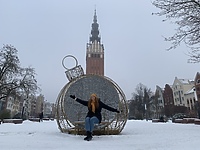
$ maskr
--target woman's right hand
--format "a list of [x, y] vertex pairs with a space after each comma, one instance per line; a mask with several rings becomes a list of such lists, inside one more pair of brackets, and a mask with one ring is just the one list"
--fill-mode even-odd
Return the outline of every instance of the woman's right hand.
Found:
[[70, 95], [71, 98], [74, 99], [76, 98], [75, 95]]

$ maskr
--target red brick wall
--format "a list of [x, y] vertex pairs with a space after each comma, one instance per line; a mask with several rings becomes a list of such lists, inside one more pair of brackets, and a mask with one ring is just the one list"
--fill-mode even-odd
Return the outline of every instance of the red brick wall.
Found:
[[93, 74], [102, 75], [103, 77], [104, 73], [104, 58], [97, 58], [87, 57], [86, 60], [86, 74]]

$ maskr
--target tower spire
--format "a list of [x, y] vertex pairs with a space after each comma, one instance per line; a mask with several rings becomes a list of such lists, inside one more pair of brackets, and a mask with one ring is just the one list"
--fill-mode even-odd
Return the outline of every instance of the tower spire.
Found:
[[97, 23], [97, 19], [96, 10], [96, 8], [94, 12], [94, 17], [93, 22], [96, 23]]
[[98, 27], [99, 29], [99, 24], [97, 22], [96, 8], [95, 8], [93, 21], [92, 26], [90, 40], [90, 42], [94, 43], [92, 42], [96, 41], [100, 43], [99, 31]]

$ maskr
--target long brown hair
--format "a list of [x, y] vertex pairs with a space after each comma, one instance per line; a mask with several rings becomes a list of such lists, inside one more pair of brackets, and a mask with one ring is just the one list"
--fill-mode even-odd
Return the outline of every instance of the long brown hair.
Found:
[[90, 97], [89, 101], [88, 102], [88, 108], [91, 109], [91, 103], [92, 101], [91, 96], [94, 96], [95, 98], [95, 108], [98, 108], [99, 106], [99, 99], [96, 94], [92, 94]]

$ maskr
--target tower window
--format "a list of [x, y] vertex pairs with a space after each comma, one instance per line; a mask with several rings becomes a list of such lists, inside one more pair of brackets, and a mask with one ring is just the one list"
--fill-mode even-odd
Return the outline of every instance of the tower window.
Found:
[[100, 58], [100, 54], [91, 54], [91, 57], [96, 58]]

